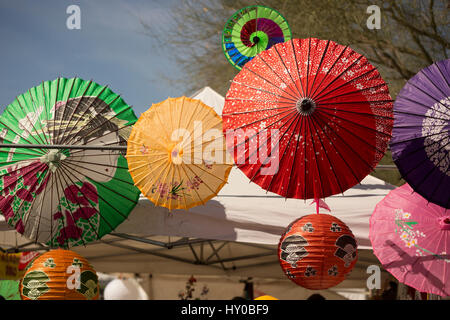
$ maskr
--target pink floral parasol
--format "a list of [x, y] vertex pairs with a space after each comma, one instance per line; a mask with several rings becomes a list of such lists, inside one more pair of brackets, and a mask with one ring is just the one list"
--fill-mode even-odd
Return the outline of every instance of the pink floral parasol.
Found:
[[420, 291], [445, 296], [450, 296], [450, 251], [450, 212], [444, 208], [429, 202], [415, 192], [409, 185], [405, 184], [389, 193], [376, 207], [370, 221], [370, 238], [374, 252], [386, 270], [401, 282]]

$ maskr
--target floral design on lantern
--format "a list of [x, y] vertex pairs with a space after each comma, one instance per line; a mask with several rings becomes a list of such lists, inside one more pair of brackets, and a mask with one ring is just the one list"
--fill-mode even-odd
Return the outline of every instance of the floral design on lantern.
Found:
[[312, 223], [307, 223], [302, 227], [303, 231], [306, 231], [312, 233], [310, 232], [314, 232], [314, 227], [313, 229]]
[[317, 270], [310, 266], [309, 265], [306, 269], [305, 274], [306, 277], [312, 277], [316, 275]]
[[281, 245], [282, 254], [281, 252], [281, 259], [282, 259], [290, 264], [292, 268], [297, 268], [297, 262], [309, 254], [305, 248], [309, 244], [302, 236], [298, 235], [292, 235], [286, 238]]
[[50, 279], [46, 273], [41, 271], [33, 271], [26, 274], [22, 281], [23, 288], [22, 289], [22, 295], [32, 300], [35, 300], [49, 291], [49, 287], [48, 287], [47, 283]]
[[80, 260], [81, 259], [75, 258], [74, 257], [72, 264], [72, 265], [80, 268], [84, 265], [83, 264]]
[[335, 265], [331, 267], [328, 271], [328, 275], [333, 276], [337, 276], [339, 274], [338, 269], [339, 268]]
[[290, 270], [286, 270], [286, 274], [289, 278], [294, 279], [295, 277], [296, 276], [292, 274]]
[[345, 267], [348, 267], [352, 262], [352, 261], [356, 259], [357, 252], [356, 249], [357, 248], [356, 241], [352, 236], [346, 235], [341, 235], [336, 241], [336, 246], [338, 247], [335, 253], [336, 256], [342, 259], [345, 263]]
[[330, 228], [331, 231], [334, 232], [339, 232], [341, 231], [341, 227], [336, 223], [332, 223], [331, 227]]
[[80, 280], [81, 284], [79, 289], [76, 290], [81, 293], [87, 300], [93, 300], [98, 293], [98, 282], [97, 275], [93, 272], [88, 270], [81, 273]]
[[48, 258], [44, 263], [43, 265], [46, 267], [53, 268], [56, 266], [53, 259], [52, 258]]

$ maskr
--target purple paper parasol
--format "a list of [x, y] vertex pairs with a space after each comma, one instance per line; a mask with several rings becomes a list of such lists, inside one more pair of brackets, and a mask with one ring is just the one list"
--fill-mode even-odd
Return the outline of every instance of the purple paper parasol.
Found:
[[393, 158], [402, 176], [414, 190], [429, 201], [448, 209], [450, 208], [450, 138], [449, 134], [450, 124], [450, 89], [449, 85], [450, 73], [450, 58], [433, 64], [423, 69], [406, 83], [398, 95], [394, 105], [394, 112], [395, 118], [393, 132], [390, 146]]

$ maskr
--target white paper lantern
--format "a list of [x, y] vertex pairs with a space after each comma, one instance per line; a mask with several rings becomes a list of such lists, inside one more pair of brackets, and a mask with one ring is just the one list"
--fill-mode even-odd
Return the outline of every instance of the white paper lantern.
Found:
[[104, 292], [104, 300], [149, 300], [148, 295], [135, 279], [129, 278], [131, 279], [117, 279], [113, 280], [106, 285]]

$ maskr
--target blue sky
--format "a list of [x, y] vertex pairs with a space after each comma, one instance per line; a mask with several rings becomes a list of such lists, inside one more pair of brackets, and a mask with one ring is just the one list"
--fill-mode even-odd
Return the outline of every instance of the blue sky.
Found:
[[[144, 33], [144, 29], [139, 22], [139, 17], [147, 23], [164, 25], [171, 22], [168, 16], [171, 6], [178, 4], [178, 0], [133, 0], [129, 1], [119, 0], [90, 0], [78, 1], [56, 0], [0, 0], [0, 38], [2, 42], [0, 50], [0, 112], [20, 94], [43, 81], [55, 79], [60, 76], [69, 78], [77, 76], [86, 80], [93, 80], [102, 85], [108, 85], [115, 92], [121, 94], [124, 100], [132, 106], [138, 116], [154, 103], [161, 101], [167, 98], [189, 94], [181, 88], [173, 88], [159, 78], [165, 73], [181, 74], [163, 45]], [[69, 30], [66, 26], [66, 20], [70, 15], [66, 13], [67, 6], [77, 4], [81, 10], [81, 30]]]

